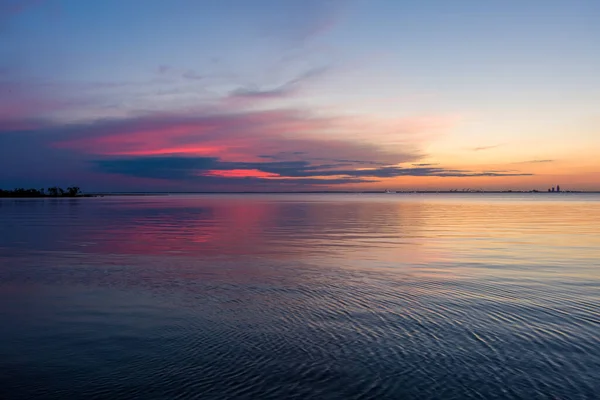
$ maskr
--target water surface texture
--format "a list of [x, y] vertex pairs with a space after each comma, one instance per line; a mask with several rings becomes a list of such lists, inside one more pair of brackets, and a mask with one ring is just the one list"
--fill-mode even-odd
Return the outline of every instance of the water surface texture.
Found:
[[600, 195], [555, 194], [359, 195], [211, 195], [0, 200], [0, 399], [58, 398], [157, 399], [165, 398], [252, 399], [600, 399]]

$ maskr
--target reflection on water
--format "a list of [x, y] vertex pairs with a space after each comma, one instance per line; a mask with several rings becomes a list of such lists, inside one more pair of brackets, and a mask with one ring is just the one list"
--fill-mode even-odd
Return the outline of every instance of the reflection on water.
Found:
[[595, 398], [600, 389], [600, 197], [594, 195], [289, 195], [114, 197], [63, 200], [41, 199], [0, 201], [0, 398], [62, 397], [139, 398], [438, 398]]

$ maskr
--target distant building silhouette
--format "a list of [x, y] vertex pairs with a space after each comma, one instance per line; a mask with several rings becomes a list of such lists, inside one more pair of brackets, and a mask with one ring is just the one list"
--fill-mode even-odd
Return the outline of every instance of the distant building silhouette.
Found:
[[551, 192], [561, 192], [561, 190], [560, 185], [555, 186], [557, 187], [552, 186], [554, 187], [548, 188], [548, 190], [546, 191]]

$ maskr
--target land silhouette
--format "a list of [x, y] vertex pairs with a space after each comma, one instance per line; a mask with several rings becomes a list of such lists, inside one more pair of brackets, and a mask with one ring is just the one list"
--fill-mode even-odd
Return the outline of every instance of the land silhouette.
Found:
[[56, 187], [50, 187], [46, 189], [42, 188], [40, 189], [34, 189], [16, 188], [12, 190], [6, 190], [0, 189], [0, 197], [17, 197], [21, 198], [26, 197], [83, 197], [87, 196], [82, 193], [80, 187], [76, 186], [71, 186], [64, 189], [60, 187], [54, 186]]
[[[0, 198], [63, 198], [86, 197], [123, 196], [173, 195], [182, 194], [295, 194], [376, 194], [380, 193], [393, 194], [419, 193], [423, 194], [428, 193], [442, 194], [467, 193], [486, 193], [490, 194], [507, 193], [543, 193], [546, 191], [532, 190], [482, 190], [464, 189], [460, 190], [456, 189], [444, 190], [401, 190], [393, 191], [387, 190], [383, 191], [379, 190], [355, 191], [333, 190], [309, 190], [284, 192], [278, 191], [204, 191], [158, 192], [97, 192], [84, 194], [78, 186], [70, 186], [64, 189], [55, 185], [54, 187], [35, 189], [16, 188], [12, 190], [6, 190], [0, 189]], [[561, 190], [559, 186], [548, 190], [549, 193], [600, 193], [593, 191]]]

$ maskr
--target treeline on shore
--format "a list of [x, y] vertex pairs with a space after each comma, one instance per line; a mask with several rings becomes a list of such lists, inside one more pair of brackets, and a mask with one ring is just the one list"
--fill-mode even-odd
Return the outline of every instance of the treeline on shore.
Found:
[[76, 186], [71, 186], [64, 189], [59, 187], [55, 187], [36, 189], [31, 188], [29, 189], [20, 188], [16, 188], [12, 190], [6, 190], [0, 189], [0, 197], [77, 197], [84, 196], [80, 188]]

